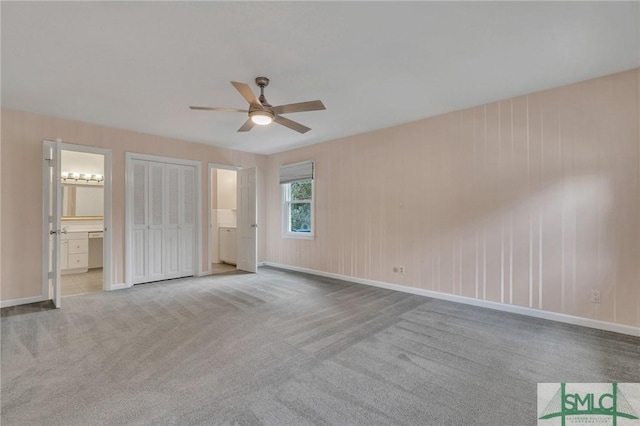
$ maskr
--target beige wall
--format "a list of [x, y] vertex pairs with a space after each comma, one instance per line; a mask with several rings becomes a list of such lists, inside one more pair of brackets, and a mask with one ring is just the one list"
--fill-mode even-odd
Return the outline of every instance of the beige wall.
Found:
[[[640, 150], [639, 69], [572, 85], [498, 102], [374, 132], [362, 134], [270, 156], [267, 171], [267, 261], [544, 310], [640, 327], [639, 242]], [[281, 238], [280, 195], [277, 177], [279, 165], [307, 160], [316, 160], [316, 240], [294, 240]], [[602, 304], [590, 303], [591, 289], [601, 290]], [[393, 266], [405, 266], [405, 276], [393, 272]]]
[[[201, 161], [202, 203], [202, 225], [206, 232], [208, 212], [208, 179], [207, 162], [247, 167], [258, 166], [258, 206], [264, 206], [263, 172], [266, 157], [177, 140], [11, 110], [1, 109], [1, 151], [1, 231], [2, 238], [0, 242], [2, 263], [0, 290], [1, 301], [41, 295], [42, 241], [42, 164], [41, 160], [43, 139], [62, 138], [63, 142], [105, 148], [112, 150], [113, 214], [112, 218], [113, 240], [113, 275], [115, 284], [124, 282], [125, 152], [134, 152]], [[259, 259], [263, 259], [265, 252], [264, 229], [259, 229]], [[203, 238], [202, 262], [203, 270], [207, 268], [207, 239], [205, 234]], [[264, 209], [258, 213], [261, 219], [265, 217]]]
[[[636, 326], [640, 326], [640, 69], [490, 104], [408, 124], [307, 147], [267, 157], [132, 132], [5, 109], [1, 110], [0, 179], [1, 300], [41, 295], [41, 165], [42, 139], [61, 137], [66, 142], [112, 149], [113, 159], [113, 226], [114, 282], [124, 281], [124, 158], [127, 151], [202, 161], [203, 226], [207, 217], [207, 162], [258, 167], [258, 201], [260, 220], [259, 259], [318, 270]], [[311, 159], [316, 161], [316, 239], [312, 241], [281, 239], [280, 196], [277, 174], [279, 165]], [[602, 293], [602, 304], [590, 304], [590, 291], [596, 287]], [[206, 235], [203, 236], [203, 269], [207, 264]], [[393, 272], [393, 266], [405, 266], [405, 276]]]

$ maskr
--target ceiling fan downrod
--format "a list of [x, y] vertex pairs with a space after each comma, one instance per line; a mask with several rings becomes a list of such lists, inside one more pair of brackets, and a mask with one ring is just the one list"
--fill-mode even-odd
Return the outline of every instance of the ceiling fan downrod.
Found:
[[265, 106], [271, 106], [267, 101], [265, 96], [264, 95], [264, 89], [269, 83], [269, 79], [266, 77], [257, 77], [255, 80], [256, 84], [260, 87], [260, 95], [258, 99], [264, 107]]

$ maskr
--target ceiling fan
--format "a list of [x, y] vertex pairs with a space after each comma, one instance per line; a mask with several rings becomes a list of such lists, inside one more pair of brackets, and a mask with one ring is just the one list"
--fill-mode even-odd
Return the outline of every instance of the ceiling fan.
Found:
[[213, 107], [189, 106], [193, 110], [203, 110], [233, 112], [244, 112], [248, 113], [248, 118], [245, 122], [238, 130], [238, 132], [245, 132], [250, 130], [256, 125], [266, 125], [275, 122], [303, 134], [312, 129], [287, 118], [281, 116], [281, 114], [309, 111], [324, 110], [326, 109], [322, 102], [319, 100], [296, 103], [277, 106], [273, 106], [268, 103], [264, 95], [264, 89], [269, 83], [269, 79], [265, 77], [257, 77], [255, 81], [260, 90], [260, 96], [256, 97], [250, 86], [244, 83], [231, 81], [231, 83], [240, 93], [249, 104], [249, 110], [242, 109]]

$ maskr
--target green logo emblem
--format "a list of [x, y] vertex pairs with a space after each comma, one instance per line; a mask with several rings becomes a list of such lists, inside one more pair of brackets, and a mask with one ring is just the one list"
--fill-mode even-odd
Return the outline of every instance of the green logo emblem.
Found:
[[[572, 424], [589, 424], [605, 422], [617, 426], [619, 418], [634, 420], [639, 420], [638, 415], [616, 383], [610, 384], [570, 384], [571, 390], [567, 389], [567, 383], [560, 383], [557, 391], [543, 410], [539, 420], [545, 420], [559, 418], [562, 426], [565, 426], [568, 418]], [[538, 390], [540, 397], [540, 383]], [[540, 426], [546, 422], [539, 422]], [[602, 386], [607, 387], [605, 391]]]

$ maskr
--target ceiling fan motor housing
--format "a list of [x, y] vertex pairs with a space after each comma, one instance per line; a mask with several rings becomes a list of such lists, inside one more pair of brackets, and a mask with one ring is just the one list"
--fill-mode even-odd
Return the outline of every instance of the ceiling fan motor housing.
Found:
[[269, 83], [269, 79], [266, 77], [257, 77], [255, 80], [256, 84], [260, 87], [262, 88], [267, 87]]

